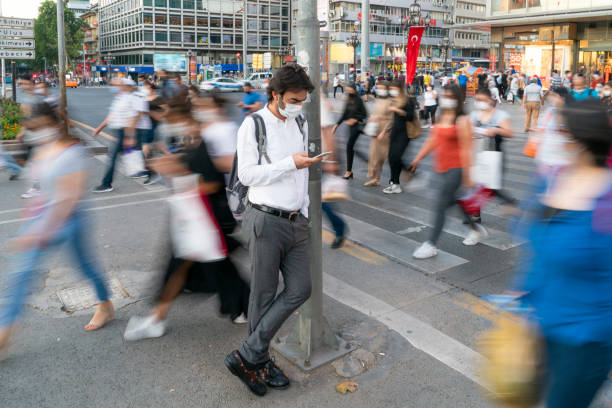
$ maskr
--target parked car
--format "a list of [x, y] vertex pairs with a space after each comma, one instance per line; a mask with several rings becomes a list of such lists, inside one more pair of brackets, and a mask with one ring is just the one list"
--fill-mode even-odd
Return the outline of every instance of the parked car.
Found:
[[78, 80], [73, 78], [69, 78], [71, 79], [66, 79], [65, 83], [66, 87], [70, 87], [77, 88], [79, 84]]
[[231, 78], [215, 78], [210, 80], [204, 81], [200, 84], [200, 89], [204, 91], [210, 91], [213, 89], [217, 89], [224, 92], [238, 92], [242, 90], [243, 82], [241, 81], [237, 81]]
[[260, 89], [263, 87], [264, 81], [267, 78], [271, 78], [273, 73], [269, 72], [253, 72], [246, 80], [246, 82], [248, 82], [256, 89]]

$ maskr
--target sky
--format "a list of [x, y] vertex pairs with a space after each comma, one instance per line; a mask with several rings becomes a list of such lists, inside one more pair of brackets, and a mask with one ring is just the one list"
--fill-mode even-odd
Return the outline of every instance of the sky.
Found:
[[0, 0], [1, 8], [0, 15], [7, 17], [34, 18], [36, 18], [38, 14], [38, 8], [40, 4], [44, 0]]

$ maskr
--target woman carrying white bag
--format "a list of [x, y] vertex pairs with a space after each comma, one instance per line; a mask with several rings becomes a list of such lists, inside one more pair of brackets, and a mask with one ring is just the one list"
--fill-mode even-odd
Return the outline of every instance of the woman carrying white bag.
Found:
[[[474, 105], [475, 109], [470, 116], [474, 133], [474, 139], [473, 143], [474, 151], [473, 181], [477, 184], [481, 184], [493, 191], [495, 196], [508, 205], [516, 206], [517, 200], [502, 190], [502, 186], [504, 162], [504, 154], [502, 148], [503, 139], [513, 137], [510, 115], [496, 106], [496, 100], [488, 88], [479, 88], [476, 93]], [[481, 223], [481, 215], [475, 215], [473, 220]]]
[[228, 257], [229, 253], [240, 244], [230, 236], [236, 224], [226, 201], [224, 175], [218, 171], [210, 158], [205, 144], [199, 136], [199, 128], [193, 122], [190, 104], [180, 95], [169, 103], [170, 108], [166, 120], [172, 125], [179, 126], [183, 129], [192, 129], [193, 135], [183, 134], [183, 140], [199, 140], [197, 147], [186, 145], [179, 154], [171, 154], [152, 161], [152, 168], [158, 173], [172, 179], [174, 193], [169, 197], [171, 254], [156, 305], [147, 317], [131, 317], [123, 337], [127, 340], [137, 340], [162, 336], [166, 329], [168, 312], [173, 302], [184, 289], [196, 292], [218, 293], [220, 297], [220, 312], [229, 316], [234, 323], [246, 323], [249, 293], [249, 287], [240, 277], [237, 270]]

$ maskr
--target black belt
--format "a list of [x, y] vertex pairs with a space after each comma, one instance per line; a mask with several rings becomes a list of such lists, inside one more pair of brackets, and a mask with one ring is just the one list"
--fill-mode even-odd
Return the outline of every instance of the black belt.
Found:
[[286, 211], [263, 205], [256, 204], [252, 203], [248, 204], [255, 209], [266, 213], [293, 221], [297, 220], [300, 214], [300, 211]]

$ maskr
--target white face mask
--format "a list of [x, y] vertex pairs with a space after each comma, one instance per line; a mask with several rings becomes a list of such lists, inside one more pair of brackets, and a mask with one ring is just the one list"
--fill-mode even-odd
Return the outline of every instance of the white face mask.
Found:
[[302, 107], [301, 105], [293, 104], [286, 103], [284, 108], [280, 108], [280, 103], [278, 106], [279, 113], [283, 116], [288, 119], [292, 119], [298, 117], [302, 112]]
[[604, 90], [603, 93], [604, 96], [607, 97], [611, 96], [612, 94], [612, 90]]
[[444, 97], [440, 98], [440, 107], [443, 109], [455, 109], [457, 106], [457, 102], [455, 99], [445, 98], [447, 97]]
[[162, 124], [161, 127], [160, 132], [163, 137], [169, 138], [173, 137], [180, 138], [188, 136], [190, 132], [190, 128], [186, 122], [180, 122], [178, 123], [172, 123], [174, 124], [166, 123]]
[[116, 95], [117, 94], [121, 91], [119, 87], [116, 86], [112, 86], [110, 89], [110, 91], [111, 93]]
[[59, 136], [58, 129], [52, 127], [50, 128], [45, 128], [34, 131], [27, 131], [25, 139], [26, 143], [30, 145], [35, 145], [37, 146], [51, 142], [56, 140]]
[[427, 91], [430, 92], [434, 89], [431, 87], [427, 87]]
[[203, 122], [207, 123], [209, 122], [213, 122], [217, 120], [218, 116], [214, 110], [194, 110], [192, 114], [195, 120], [199, 122]]
[[400, 92], [397, 90], [391, 89], [393, 90], [389, 90], [389, 92], [390, 96], [395, 97], [399, 96]]
[[484, 101], [476, 101], [474, 105], [476, 109], [481, 110], [487, 110], [490, 108], [490, 104]]
[[388, 95], [388, 91], [385, 89], [377, 89], [376, 92], [377, 95], [381, 97], [386, 97]]

